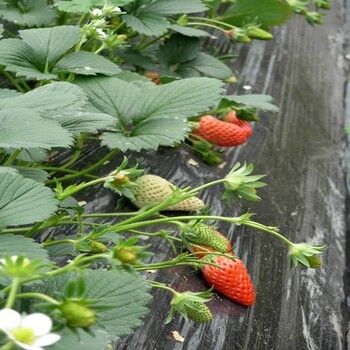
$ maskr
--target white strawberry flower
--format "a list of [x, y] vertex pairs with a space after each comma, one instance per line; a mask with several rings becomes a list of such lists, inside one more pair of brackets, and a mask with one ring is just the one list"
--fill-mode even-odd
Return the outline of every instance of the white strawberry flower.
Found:
[[91, 13], [94, 17], [98, 17], [102, 15], [103, 13], [101, 9], [95, 8], [91, 11]]
[[4, 332], [8, 337], [11, 340], [19, 347], [26, 350], [44, 350], [43, 347], [51, 345], [58, 341], [61, 338], [59, 334], [49, 333], [52, 327], [52, 320], [47, 315], [40, 313], [35, 313], [23, 316], [16, 311], [8, 308], [0, 310], [0, 331]]

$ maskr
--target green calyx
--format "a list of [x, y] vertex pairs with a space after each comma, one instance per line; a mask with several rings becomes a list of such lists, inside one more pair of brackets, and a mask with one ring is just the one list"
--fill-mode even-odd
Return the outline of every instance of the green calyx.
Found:
[[297, 244], [293, 244], [290, 249], [291, 268], [295, 268], [299, 263], [309, 268], [320, 268], [322, 265], [321, 260], [318, 255], [322, 254], [328, 247], [325, 245], [319, 245], [313, 246], [306, 243], [299, 243]]
[[261, 199], [256, 193], [256, 189], [267, 185], [259, 180], [266, 175], [250, 175], [253, 170], [253, 164], [246, 165], [248, 164], [244, 163], [241, 167], [241, 163], [236, 163], [228, 174], [225, 178], [225, 183], [226, 189], [222, 197], [224, 199], [230, 204], [232, 197], [235, 197], [238, 202], [243, 198], [247, 200], [253, 201], [257, 201]]
[[220, 235], [211, 227], [205, 224], [201, 223], [197, 223], [189, 228], [183, 233], [183, 237], [188, 241], [193, 244], [206, 246], [211, 248], [218, 252], [226, 253], [228, 249], [228, 242], [226, 238]]
[[66, 300], [58, 307], [61, 312], [61, 317], [65, 319], [69, 327], [76, 328], [86, 328], [94, 324], [96, 320], [96, 313], [81, 302], [83, 301]]

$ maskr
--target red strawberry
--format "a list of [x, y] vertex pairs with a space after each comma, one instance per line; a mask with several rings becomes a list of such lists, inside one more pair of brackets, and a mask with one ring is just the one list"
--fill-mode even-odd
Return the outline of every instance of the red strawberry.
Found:
[[201, 137], [207, 141], [214, 143], [220, 146], [224, 146], [228, 147], [242, 144], [248, 139], [249, 133], [248, 126], [243, 121], [238, 125], [220, 120], [210, 115], [205, 115], [200, 120], [200, 127], [192, 132]]
[[157, 85], [161, 85], [160, 81], [159, 80], [159, 74], [156, 72], [148, 72], [144, 75], [148, 78], [151, 79], [153, 83]]
[[247, 137], [251, 136], [252, 132], [253, 132], [249, 122], [237, 118], [235, 110], [232, 110], [226, 114], [223, 118], [223, 120], [227, 122], [232, 123], [240, 127], [246, 131], [246, 135]]
[[255, 293], [253, 285], [243, 262], [237, 257], [235, 261], [225, 256], [219, 256], [215, 258], [215, 264], [219, 265], [220, 267], [210, 265], [206, 265], [201, 269], [206, 282], [219, 292], [228, 298], [243, 305], [248, 306], [252, 305], [255, 300]]

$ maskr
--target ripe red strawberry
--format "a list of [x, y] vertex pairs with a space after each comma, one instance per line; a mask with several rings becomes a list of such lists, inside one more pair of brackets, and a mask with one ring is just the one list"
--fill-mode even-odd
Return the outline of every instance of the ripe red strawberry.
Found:
[[237, 118], [235, 110], [232, 110], [226, 114], [223, 118], [223, 120], [227, 122], [232, 123], [240, 127], [245, 130], [246, 134], [247, 137], [251, 136], [251, 135], [253, 131], [249, 123], [249, 122]]
[[[141, 208], [147, 205], [155, 205], [159, 204], [173, 193], [171, 189], [174, 185], [169, 182], [165, 179], [156, 175], [148, 174], [139, 177], [135, 182], [137, 186], [131, 188], [134, 195], [133, 203], [136, 207]], [[164, 210], [190, 211], [203, 209], [205, 205], [202, 200], [196, 197], [192, 197], [183, 201], [168, 207]]]
[[230, 299], [246, 306], [251, 306], [255, 300], [255, 293], [253, 285], [243, 262], [238, 257], [234, 260], [224, 256], [219, 256], [215, 258], [215, 264], [219, 265], [220, 267], [209, 265], [205, 265], [202, 269], [202, 271], [204, 278], [209, 285], [213, 286], [214, 289]]
[[161, 85], [160, 81], [159, 80], [159, 74], [156, 72], [148, 72], [144, 75], [148, 78], [151, 79], [153, 83], [157, 85]]
[[240, 121], [239, 125], [222, 121], [210, 115], [206, 115], [201, 118], [199, 124], [200, 124], [199, 128], [193, 131], [193, 133], [201, 137], [207, 141], [222, 146], [230, 147], [231, 146], [236, 146], [244, 143], [250, 135], [252, 131], [249, 131], [250, 125], [246, 125], [244, 121]]

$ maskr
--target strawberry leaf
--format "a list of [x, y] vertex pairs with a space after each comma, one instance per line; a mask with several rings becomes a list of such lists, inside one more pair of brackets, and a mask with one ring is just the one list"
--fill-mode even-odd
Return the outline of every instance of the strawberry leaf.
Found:
[[98, 77], [100, 78], [78, 79], [77, 84], [83, 88], [89, 97], [92, 104], [102, 112], [109, 114], [115, 118], [115, 125], [107, 132], [102, 135], [102, 143], [111, 148], [119, 148], [123, 151], [127, 150], [156, 149], [160, 146], [172, 146], [183, 139], [189, 130], [186, 124], [186, 118], [206, 110], [220, 99], [221, 83], [217, 80], [206, 78], [197, 78], [174, 82], [161, 86], [137, 85], [116, 78]]
[[77, 43], [81, 35], [81, 29], [74, 26], [59, 26], [48, 28], [30, 29], [19, 31], [22, 40], [16, 39], [6, 39], [0, 41], [0, 65], [5, 66], [8, 71], [14, 72], [19, 76], [23, 76], [29, 79], [43, 80], [46, 79], [55, 79], [59, 77], [52, 73], [56, 61], [69, 49]]
[[[58, 293], [64, 294], [69, 283], [80, 278], [85, 280], [86, 295], [89, 299], [96, 300], [95, 306], [99, 322], [89, 327], [93, 333], [103, 331], [108, 333], [107, 338], [114, 341], [119, 339], [119, 337], [129, 334], [134, 329], [141, 325], [141, 318], [148, 313], [147, 304], [151, 301], [150, 290], [150, 285], [140, 276], [114, 270], [110, 271], [97, 270], [93, 271], [85, 271], [81, 274], [73, 273], [69, 273], [49, 279], [46, 284], [37, 285], [37, 291], [56, 298]], [[99, 306], [108, 306], [101, 309], [99, 311]]]
[[81, 12], [85, 13], [89, 12], [90, 8], [92, 5], [92, 1], [90, 0], [72, 0], [70, 1], [59, 1], [54, 4], [60, 11], [72, 13], [77, 13]]
[[46, 0], [38, 0], [16, 1], [10, 1], [0, 0], [0, 17], [2, 17], [8, 21], [14, 22], [17, 24], [30, 27], [37, 26], [41, 26], [48, 25], [54, 21], [57, 15], [57, 10], [48, 5]]
[[9, 172], [22, 175], [23, 177], [31, 179], [40, 183], [44, 183], [48, 178], [48, 174], [46, 171], [36, 168], [27, 167], [21, 166], [8, 167], [0, 166], [0, 172]]
[[220, 17], [220, 20], [239, 27], [245, 24], [245, 22], [253, 19], [258, 21], [258, 23], [262, 25], [263, 28], [267, 28], [285, 23], [293, 14], [293, 8], [285, 2], [278, 0], [237, 0], [230, 8], [226, 10], [224, 15]]
[[0, 258], [2, 258], [6, 255], [11, 256], [26, 256], [29, 260], [42, 259], [48, 259], [48, 254], [46, 250], [42, 248], [40, 244], [34, 241], [33, 239], [24, 237], [19, 235], [8, 234], [0, 235]]
[[264, 111], [277, 112], [279, 111], [279, 107], [278, 107], [272, 103], [273, 99], [271, 96], [262, 94], [248, 94], [244, 95], [229, 95], [225, 96], [225, 99], [256, 108]]
[[52, 191], [43, 185], [33, 180], [25, 178], [18, 174], [14, 174], [10, 172], [3, 173], [0, 173], [0, 230], [8, 226], [20, 225], [27, 224], [46, 219], [57, 209], [57, 201]]
[[185, 36], [192, 37], [209, 37], [210, 35], [211, 34], [205, 31], [193, 28], [183, 26], [176, 24], [172, 24], [169, 26], [169, 30], [170, 29]]
[[139, 151], [142, 149], [150, 149], [155, 150], [160, 146], [172, 146], [176, 143], [183, 141], [185, 136], [190, 129], [188, 127], [184, 119], [162, 118], [164, 119], [149, 120], [145, 120], [136, 125], [129, 135], [125, 135], [120, 131], [104, 133], [102, 137], [102, 145], [106, 145], [111, 148], [118, 148], [123, 151], [130, 150]]
[[158, 36], [163, 34], [166, 32], [169, 25], [168, 21], [164, 18], [159, 16], [154, 15], [150, 13], [143, 12], [137, 15], [133, 15], [127, 14], [122, 16], [122, 20], [130, 27], [135, 31], [141, 34], [144, 34], [150, 36]]
[[72, 73], [84, 75], [94, 75], [101, 74], [111, 76], [115, 75], [122, 70], [117, 65], [105, 58], [94, 53], [90, 52], [80, 51], [81, 52], [76, 52], [69, 55], [60, 60], [55, 67], [54, 72], [57, 73], [65, 72], [68, 73]]
[[144, 11], [154, 14], [158, 16], [169, 16], [179, 14], [184, 14], [200, 12], [204, 11], [208, 8], [199, 0], [194, 0], [190, 1], [186, 0], [159, 0], [149, 4], [145, 7]]
[[43, 118], [37, 113], [25, 108], [13, 108], [0, 111], [0, 122], [1, 126], [0, 133], [0, 148], [24, 148], [28, 149], [35, 148], [39, 148], [50, 149], [54, 147], [67, 147], [72, 143], [72, 139], [68, 131], [64, 130], [59, 124], [54, 121]]

